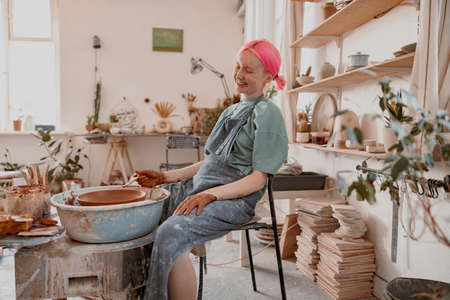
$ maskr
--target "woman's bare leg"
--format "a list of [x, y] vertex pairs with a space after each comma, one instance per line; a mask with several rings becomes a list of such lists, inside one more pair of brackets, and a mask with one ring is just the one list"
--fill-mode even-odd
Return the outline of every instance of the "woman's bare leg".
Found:
[[190, 251], [187, 251], [178, 257], [173, 265], [171, 270], [169, 274], [168, 283], [168, 294], [170, 300], [195, 300], [197, 292], [197, 283], [195, 271], [189, 256]]

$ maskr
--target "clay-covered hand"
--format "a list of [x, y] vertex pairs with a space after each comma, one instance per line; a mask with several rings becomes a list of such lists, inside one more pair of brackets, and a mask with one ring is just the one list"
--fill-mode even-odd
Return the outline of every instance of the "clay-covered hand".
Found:
[[140, 171], [135, 172], [138, 177], [136, 181], [143, 187], [147, 187], [152, 188], [157, 185], [164, 183], [165, 183], [165, 177], [163, 173], [151, 170], [144, 170]]
[[179, 204], [174, 214], [177, 215], [188, 215], [193, 209], [197, 207], [197, 210], [196, 215], [199, 216], [205, 206], [214, 201], [217, 200], [217, 197], [211, 194], [207, 193], [199, 193], [188, 197]]

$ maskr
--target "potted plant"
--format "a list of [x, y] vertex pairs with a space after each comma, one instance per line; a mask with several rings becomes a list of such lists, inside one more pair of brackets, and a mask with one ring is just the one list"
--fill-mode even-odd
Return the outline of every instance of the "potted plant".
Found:
[[51, 130], [43, 131], [45, 130], [39, 130], [37, 135], [33, 135], [40, 140], [40, 145], [45, 150], [46, 155], [40, 159], [41, 161], [48, 160], [51, 166], [48, 173], [48, 181], [53, 191], [55, 192], [61, 189], [61, 184], [64, 180], [68, 180], [69, 184], [74, 181], [83, 183], [81, 178], [75, 178], [79, 171], [80, 171], [84, 168], [81, 162], [82, 158], [88, 159], [87, 155], [83, 153], [83, 149], [73, 145], [71, 138], [66, 141], [59, 140], [51, 135]]
[[298, 83], [302, 86], [313, 82], [315, 78], [314, 76], [310, 76], [312, 69], [310, 65], [307, 69], [307, 71], [299, 77], [297, 77], [297, 79]]
[[[367, 169], [367, 160], [363, 161], [361, 170], [357, 178], [348, 187], [344, 181], [338, 179], [340, 190], [347, 190], [346, 195], [350, 196], [354, 190], [361, 200], [365, 200], [373, 204], [376, 200], [376, 189], [375, 184], [378, 177], [379, 190], [388, 192], [392, 201], [399, 205], [401, 200], [400, 196], [401, 186], [408, 197], [414, 196], [417, 200], [417, 205], [422, 212], [424, 224], [437, 239], [446, 245], [450, 247], [450, 239], [432, 214], [433, 199], [427, 193], [428, 188], [424, 178], [426, 173], [434, 167], [433, 151], [438, 147], [441, 157], [447, 160], [450, 156], [450, 142], [442, 133], [450, 129], [450, 117], [445, 111], [440, 110], [434, 115], [418, 106], [416, 99], [405, 90], [393, 92], [389, 79], [382, 79], [380, 83], [383, 95], [379, 97], [381, 110], [389, 117], [389, 127], [397, 138], [396, 142], [388, 150], [395, 150], [395, 154], [391, 154], [384, 159], [382, 170]], [[407, 100], [415, 112], [414, 117], [404, 114]], [[362, 137], [354, 132], [348, 136], [362, 145]], [[406, 231], [411, 238], [417, 240], [419, 236], [405, 227]], [[424, 195], [418, 189], [419, 185], [424, 187]], [[411, 214], [412, 219], [417, 217], [417, 211]]]
[[161, 119], [157, 121], [154, 125], [155, 130], [159, 133], [168, 133], [172, 131], [172, 124], [170, 120], [169, 121], [169, 117], [174, 116], [170, 114], [172, 114], [176, 107], [176, 106], [167, 102], [157, 102], [159, 103], [155, 103], [155, 108], [152, 110], [159, 115]]

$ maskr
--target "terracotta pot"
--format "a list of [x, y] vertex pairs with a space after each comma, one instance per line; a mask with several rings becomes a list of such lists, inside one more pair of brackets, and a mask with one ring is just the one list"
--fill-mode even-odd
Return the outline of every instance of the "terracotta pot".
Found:
[[22, 120], [18, 119], [20, 120], [13, 120], [13, 130], [17, 132], [20, 132], [22, 127]]
[[386, 154], [387, 153], [391, 153], [393, 151], [388, 151], [389, 148], [393, 145], [397, 143], [397, 137], [391, 128], [383, 127], [383, 132], [382, 130], [383, 137], [383, 141]]
[[95, 129], [95, 125], [90, 124], [86, 124], [85, 127], [86, 131], [89, 132], [93, 131]]

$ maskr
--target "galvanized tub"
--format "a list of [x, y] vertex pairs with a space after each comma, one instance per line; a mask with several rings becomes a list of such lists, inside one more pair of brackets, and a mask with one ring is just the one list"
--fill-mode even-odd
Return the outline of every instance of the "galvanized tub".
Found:
[[[157, 198], [164, 193], [166, 196], [162, 199], [158, 201], [148, 200], [124, 204], [101, 206], [88, 206], [68, 205], [64, 204], [63, 197], [63, 193], [57, 194], [52, 197], [50, 201], [51, 206], [56, 206], [61, 223], [65, 228], [68, 235], [73, 239], [81, 242], [92, 243], [108, 243], [129, 240], [137, 238], [152, 232], [158, 225], [161, 216], [164, 200], [171, 194], [165, 189], [159, 188], [155, 188], [152, 193], [152, 198]], [[109, 189], [116, 189], [121, 186], [107, 186], [105, 187], [94, 187], [81, 189], [76, 192], [77, 195], [87, 192]]]

